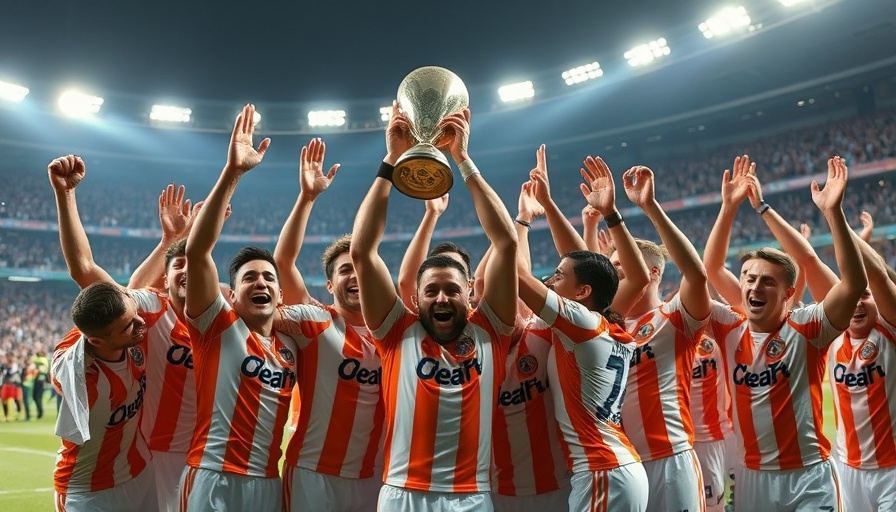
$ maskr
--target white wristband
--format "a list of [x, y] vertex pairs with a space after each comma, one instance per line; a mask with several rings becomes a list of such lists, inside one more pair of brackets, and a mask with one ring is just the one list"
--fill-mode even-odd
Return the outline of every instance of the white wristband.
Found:
[[469, 158], [457, 166], [465, 182], [474, 174], [481, 174], [470, 158]]

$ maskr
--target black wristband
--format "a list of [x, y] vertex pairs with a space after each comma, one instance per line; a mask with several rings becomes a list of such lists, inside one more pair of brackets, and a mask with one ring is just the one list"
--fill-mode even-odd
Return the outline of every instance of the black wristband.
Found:
[[622, 215], [617, 211], [605, 217], [606, 224], [608, 228], [612, 228], [622, 223], [623, 219]]
[[765, 201], [761, 201], [759, 207], [755, 210], [758, 214], [762, 215], [771, 208], [769, 204], [768, 205]]
[[394, 166], [391, 165], [384, 161], [381, 164], [377, 173], [377, 177], [383, 178], [391, 182], [394, 170]]
[[517, 219], [515, 219], [514, 222], [523, 226], [527, 228], [527, 229], [531, 229], [531, 223], [523, 220]]

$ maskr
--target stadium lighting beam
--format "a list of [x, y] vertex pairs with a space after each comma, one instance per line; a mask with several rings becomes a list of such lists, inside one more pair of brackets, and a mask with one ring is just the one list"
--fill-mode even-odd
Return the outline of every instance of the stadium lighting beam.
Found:
[[150, 119], [155, 121], [177, 123], [188, 123], [191, 119], [192, 110], [189, 108], [157, 104], [152, 106], [150, 114]]
[[728, 35], [738, 30], [746, 29], [750, 26], [751, 20], [746, 10], [742, 5], [737, 7], [728, 7], [698, 25], [699, 29], [708, 40], [714, 37]]
[[77, 117], [82, 118], [91, 116], [99, 112], [104, 101], [103, 97], [88, 95], [72, 89], [61, 94], [58, 101], [59, 109], [65, 114], [71, 117]]
[[498, 91], [500, 99], [505, 103], [519, 101], [529, 99], [534, 97], [535, 93], [532, 81], [526, 81], [518, 83], [512, 84], [499, 87]]
[[624, 57], [628, 62], [630, 66], [635, 67], [649, 64], [656, 59], [669, 55], [671, 51], [664, 38], [659, 38], [648, 43], [639, 45], [624, 53]]
[[343, 126], [346, 121], [345, 117], [347, 113], [343, 110], [324, 110], [320, 111], [308, 111], [308, 124], [312, 127], [323, 127], [327, 126], [336, 127]]
[[253, 115], [253, 126], [255, 126], [259, 125], [262, 119], [262, 118], [261, 114], [257, 111], [255, 111]]
[[6, 82], [0, 81], [0, 99], [13, 102], [20, 102], [29, 94], [30, 90], [26, 87]]
[[392, 108], [393, 107], [390, 106], [386, 107], [382, 107], [379, 109], [380, 115], [380, 117], [382, 121], [387, 123], [390, 121], [392, 112]]
[[561, 76], [567, 85], [569, 86], [603, 76], [603, 71], [600, 67], [599, 63], [595, 61], [586, 65], [580, 66], [563, 72]]
[[801, 3], [805, 3], [809, 0], [779, 0], [780, 3], [785, 7], [790, 7]]

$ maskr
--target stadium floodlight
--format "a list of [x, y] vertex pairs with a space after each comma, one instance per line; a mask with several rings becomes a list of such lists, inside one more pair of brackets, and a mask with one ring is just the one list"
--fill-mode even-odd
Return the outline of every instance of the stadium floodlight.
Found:
[[6, 82], [0, 81], [0, 99], [15, 102], [20, 102], [29, 94], [30, 90], [26, 87]]
[[381, 115], [381, 120], [384, 122], [388, 123], [391, 119], [392, 112], [392, 108], [393, 107], [390, 106], [386, 107], [380, 107], [379, 111]]
[[88, 117], [99, 112], [104, 101], [104, 98], [85, 94], [74, 90], [70, 90], [61, 94], [58, 101], [58, 105], [61, 111], [65, 114], [72, 117]]
[[645, 65], [650, 63], [656, 59], [669, 55], [671, 51], [664, 38], [659, 38], [648, 43], [639, 45], [624, 53], [624, 57], [628, 62], [630, 66], [635, 67]]
[[805, 3], [809, 0], [779, 0], [780, 3], [785, 7], [790, 7], [794, 5], [802, 3]]
[[157, 104], [152, 106], [150, 114], [150, 119], [155, 121], [179, 123], [188, 123], [191, 119], [192, 110], [189, 108], [174, 106]]
[[599, 63], [595, 61], [589, 64], [581, 66], [565, 71], [561, 75], [567, 85], [572, 85], [603, 76], [603, 71], [600, 67]]
[[511, 84], [499, 87], [498, 92], [501, 99], [504, 103], [523, 100], [533, 98], [535, 93], [531, 80], [519, 83]]
[[714, 37], [727, 35], [737, 30], [749, 28], [751, 20], [746, 10], [742, 5], [737, 7], [728, 7], [698, 25], [698, 27], [706, 38], [710, 39]]
[[344, 125], [346, 121], [345, 119], [346, 113], [344, 110], [324, 110], [320, 111], [308, 111], [308, 123], [310, 127], [329, 126], [337, 127]]
[[260, 113], [256, 110], [253, 115], [253, 126], [255, 126], [259, 125], [262, 119], [262, 117]]

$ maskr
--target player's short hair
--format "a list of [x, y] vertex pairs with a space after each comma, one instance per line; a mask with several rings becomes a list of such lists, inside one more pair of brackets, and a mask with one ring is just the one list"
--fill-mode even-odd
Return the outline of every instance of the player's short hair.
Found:
[[269, 262], [273, 267], [279, 283], [279, 272], [273, 256], [270, 252], [262, 248], [251, 246], [247, 246], [240, 250], [237, 254], [231, 261], [229, 267], [229, 284], [231, 289], [235, 289], [235, 279], [238, 272], [242, 266], [251, 261], [262, 260]]
[[443, 254], [438, 254], [429, 257], [422, 263], [416, 277], [417, 286], [419, 286], [421, 277], [426, 270], [433, 268], [452, 268], [458, 270], [466, 279], [468, 276], [462, 264], [455, 259]]
[[349, 252], [351, 240], [351, 233], [342, 236], [334, 240], [324, 251], [322, 255], [322, 262], [327, 280], [331, 279], [334, 271], [334, 262], [342, 254]]
[[755, 259], [761, 259], [782, 267], [785, 272], [785, 276], [789, 287], [795, 287], [798, 270], [796, 263], [789, 255], [777, 249], [769, 247], [764, 247], [754, 251], [750, 251], [743, 254], [740, 259], [741, 263], [745, 263], [750, 260]]
[[172, 243], [167, 249], [165, 256], [165, 267], [166, 273], [168, 268], [171, 261], [177, 258], [181, 257], [185, 257], [185, 251], [187, 239], [186, 238], [182, 238]]
[[644, 260], [649, 269], [655, 266], [659, 271], [659, 277], [662, 277], [667, 260], [669, 256], [668, 252], [664, 246], [655, 243], [648, 240], [640, 239], [635, 239], [636, 246], [641, 253]]
[[605, 316], [609, 316], [610, 308], [619, 286], [619, 280], [618, 271], [607, 257], [590, 251], [582, 250], [567, 252], [563, 257], [572, 261], [573, 272], [577, 283], [590, 286], [591, 290], [589, 310], [596, 311]]
[[441, 242], [435, 245], [430, 251], [428, 256], [433, 256], [441, 254], [450, 253], [448, 252], [459, 254], [466, 267], [465, 275], [469, 278], [473, 275], [473, 270], [471, 267], [471, 258], [468, 252], [460, 246], [453, 242], [447, 241], [445, 242]]
[[74, 300], [71, 310], [71, 318], [76, 327], [83, 333], [89, 336], [104, 336], [113, 322], [125, 314], [127, 307], [125, 300], [127, 293], [118, 284], [106, 282], [96, 282], [82, 289]]

